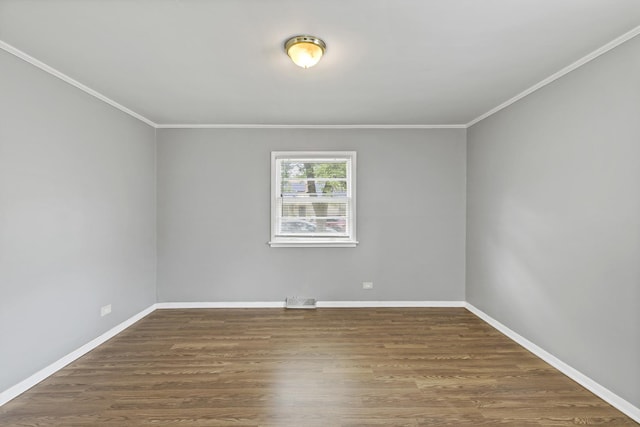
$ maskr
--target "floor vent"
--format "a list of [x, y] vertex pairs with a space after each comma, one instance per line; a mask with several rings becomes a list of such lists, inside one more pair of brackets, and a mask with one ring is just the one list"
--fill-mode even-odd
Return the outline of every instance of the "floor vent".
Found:
[[291, 297], [286, 297], [286, 309], [316, 309], [316, 300], [311, 298]]

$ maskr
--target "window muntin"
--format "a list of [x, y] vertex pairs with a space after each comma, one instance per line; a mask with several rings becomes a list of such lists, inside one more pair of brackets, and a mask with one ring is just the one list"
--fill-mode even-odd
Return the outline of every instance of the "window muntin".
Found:
[[272, 217], [271, 246], [356, 246], [355, 236], [355, 152], [272, 152]]

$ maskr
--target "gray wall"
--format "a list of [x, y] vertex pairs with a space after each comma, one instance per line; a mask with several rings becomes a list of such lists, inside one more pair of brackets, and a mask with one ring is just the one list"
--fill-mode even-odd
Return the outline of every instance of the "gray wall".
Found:
[[[0, 390], [6, 389], [67, 354], [155, 302], [155, 156], [154, 129], [124, 114], [52, 76], [0, 50], [0, 304]], [[113, 305], [113, 314], [100, 318], [100, 307], [109, 303]]]
[[467, 301], [635, 405], [640, 406], [640, 157], [640, 38], [635, 38], [469, 129], [468, 138]]
[[[158, 301], [282, 301], [292, 295], [315, 297], [321, 300], [464, 300], [465, 190], [466, 130], [328, 130], [300, 129], [158, 130]], [[360, 243], [357, 248], [270, 248], [267, 244], [270, 237], [270, 152], [276, 150], [357, 150], [357, 232]], [[362, 290], [361, 281], [374, 281], [374, 290]]]

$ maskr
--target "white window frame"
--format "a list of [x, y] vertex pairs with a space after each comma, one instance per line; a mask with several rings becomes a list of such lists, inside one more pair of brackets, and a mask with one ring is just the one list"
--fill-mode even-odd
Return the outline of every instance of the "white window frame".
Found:
[[[272, 247], [355, 247], [358, 243], [356, 236], [356, 151], [273, 151], [271, 155], [271, 239], [268, 244]], [[348, 224], [347, 228], [351, 233], [346, 236], [332, 237], [318, 236], [314, 237], [304, 236], [277, 236], [277, 226], [279, 218], [278, 205], [278, 200], [281, 196], [280, 191], [280, 176], [279, 161], [287, 159], [316, 160], [331, 159], [347, 159], [347, 195], [351, 198], [349, 214], [346, 220]]]

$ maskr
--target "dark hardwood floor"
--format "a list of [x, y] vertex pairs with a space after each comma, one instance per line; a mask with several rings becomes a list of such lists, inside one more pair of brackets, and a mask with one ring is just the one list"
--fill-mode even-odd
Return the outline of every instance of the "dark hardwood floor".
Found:
[[0, 426], [129, 426], [148, 425], [251, 426], [559, 426], [591, 424], [617, 427], [638, 424], [501, 334], [463, 308], [406, 308], [398, 309], [328, 309], [287, 311], [283, 309], [214, 309], [158, 310], [1, 408]]

